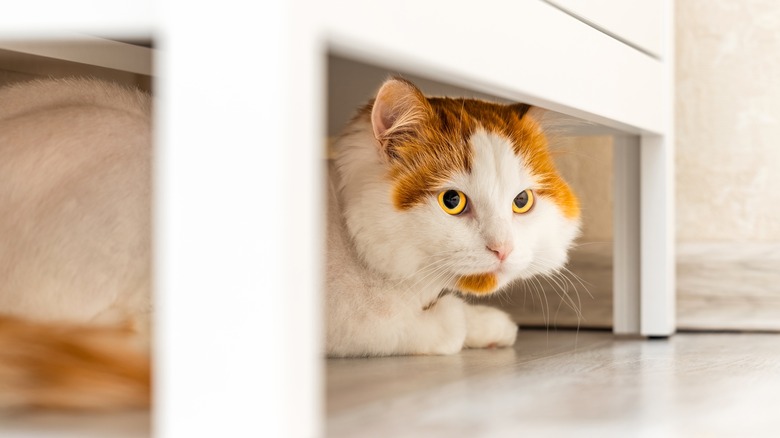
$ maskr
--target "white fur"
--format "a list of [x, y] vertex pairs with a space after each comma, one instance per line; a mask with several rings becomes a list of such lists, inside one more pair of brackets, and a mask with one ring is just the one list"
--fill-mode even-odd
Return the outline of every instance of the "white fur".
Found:
[[[392, 183], [386, 177], [386, 162], [374, 137], [370, 117], [355, 119], [335, 146], [338, 154], [335, 168], [330, 171], [327, 284], [327, 353], [332, 356], [361, 356], [403, 354], [452, 354], [464, 347], [508, 346], [514, 343], [517, 327], [506, 314], [494, 308], [468, 306], [458, 297], [447, 294], [426, 310], [443, 289], [454, 289], [459, 275], [495, 272], [502, 288], [516, 279], [555, 272], [566, 262], [568, 249], [579, 230], [579, 220], [565, 218], [561, 209], [551, 200], [538, 195], [532, 212], [522, 215], [513, 213], [512, 203], [516, 195], [526, 189], [539, 189], [538, 180], [525, 163], [513, 153], [511, 145], [505, 138], [478, 129], [469, 140], [474, 152], [472, 172], [459, 174], [438, 190], [456, 189], [465, 193], [470, 201], [469, 214], [450, 216], [442, 210], [433, 195], [423, 204], [406, 211], [397, 211], [391, 203]], [[514, 249], [502, 264], [488, 246], [495, 243], [509, 245]]]
[[115, 323], [133, 320], [142, 325], [146, 324], [150, 310], [150, 202], [151, 104], [146, 94], [95, 80], [45, 80], [0, 89], [0, 313], [44, 321]]

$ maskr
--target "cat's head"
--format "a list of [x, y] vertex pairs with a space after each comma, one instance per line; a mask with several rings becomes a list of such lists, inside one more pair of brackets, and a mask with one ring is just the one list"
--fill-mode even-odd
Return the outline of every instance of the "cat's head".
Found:
[[554, 272], [566, 263], [568, 250], [579, 231], [579, 206], [575, 195], [558, 173], [551, 158], [546, 139], [539, 125], [529, 114], [528, 105], [504, 105], [469, 99], [427, 98], [412, 84], [399, 78], [384, 83], [373, 102], [354, 120], [341, 140], [337, 165], [339, 169], [346, 221], [358, 252], [368, 265], [393, 277], [416, 279], [420, 285], [441, 285], [470, 294], [489, 294], [516, 279]]

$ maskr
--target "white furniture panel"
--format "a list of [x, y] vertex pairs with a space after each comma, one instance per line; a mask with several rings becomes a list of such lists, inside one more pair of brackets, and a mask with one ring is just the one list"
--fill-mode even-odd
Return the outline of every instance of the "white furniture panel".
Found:
[[660, 58], [664, 57], [664, 36], [665, 2], [656, 0], [545, 0], [585, 22], [606, 33], [654, 56]]
[[[324, 116], [323, 63], [327, 50], [510, 99], [523, 101], [639, 136], [640, 202], [619, 208], [640, 208], [640, 294], [624, 311], [639, 316], [640, 334], [663, 337], [674, 332], [672, 81], [671, 26], [666, 27], [664, 61], [637, 50], [542, 0], [451, 2], [446, 0], [382, 2], [339, 0], [331, 2], [270, 0], [258, 5], [230, 0], [206, 5], [170, 0], [152, 12], [150, 3], [80, 1], [78, 6], [53, 3], [44, 15], [31, 3], [19, 3], [25, 12], [0, 16], [3, 35], [46, 37], [54, 30], [101, 34], [158, 32], [161, 49], [158, 152], [156, 171], [158, 345], [156, 349], [155, 430], [159, 436], [316, 436], [321, 429], [320, 369], [321, 237], [321, 156]], [[664, 0], [666, 20], [671, 12], [671, 0]]]
[[[335, 52], [382, 65], [389, 65], [422, 75], [433, 76], [462, 87], [529, 103], [633, 133], [647, 132], [660, 133], [663, 129], [664, 88], [659, 79], [664, 75], [664, 65], [657, 60], [633, 49], [552, 6], [539, 0], [508, 2], [490, 0], [482, 1], [478, 7], [441, 0], [418, 2], [408, 8], [402, 4], [388, 8], [385, 3], [336, 0], [325, 5], [313, 4], [301, 8], [312, 10], [317, 27]], [[442, 11], [446, 11], [446, 20], [442, 19]]]

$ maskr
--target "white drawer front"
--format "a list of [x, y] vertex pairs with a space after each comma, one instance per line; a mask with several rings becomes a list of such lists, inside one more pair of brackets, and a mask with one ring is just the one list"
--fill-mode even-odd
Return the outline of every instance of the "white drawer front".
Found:
[[546, 0], [547, 2], [556, 6], [583, 21], [588, 23], [613, 36], [656, 57], [663, 57], [663, 51], [664, 10], [666, 2], [657, 0]]

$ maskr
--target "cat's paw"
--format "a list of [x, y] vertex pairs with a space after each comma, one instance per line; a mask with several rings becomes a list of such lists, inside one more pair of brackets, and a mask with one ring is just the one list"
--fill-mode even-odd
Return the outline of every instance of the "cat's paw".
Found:
[[467, 331], [464, 312], [465, 305], [460, 298], [449, 295], [439, 298], [435, 305], [423, 312], [425, 318], [431, 325], [422, 333], [418, 333], [415, 339], [422, 344], [416, 352], [418, 354], [447, 355], [458, 353], [464, 346], [464, 341]]
[[516, 323], [512, 321], [509, 315], [502, 311], [492, 307], [476, 305], [465, 305], [466, 326], [467, 330], [466, 337], [464, 344], [465, 348], [481, 348], [504, 347], [512, 346], [515, 342], [518, 331]]

